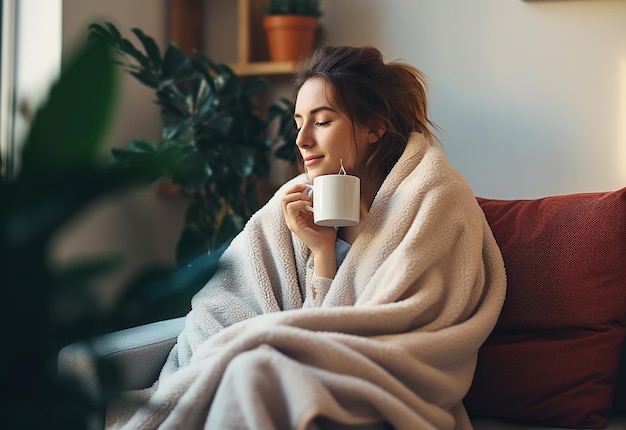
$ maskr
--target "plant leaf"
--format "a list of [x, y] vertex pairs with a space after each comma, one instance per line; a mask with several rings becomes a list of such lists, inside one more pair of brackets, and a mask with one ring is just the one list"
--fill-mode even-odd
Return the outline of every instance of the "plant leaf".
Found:
[[[157, 98], [157, 102], [163, 109], [161, 115], [168, 115], [173, 116], [175, 122], [176, 122], [186, 119], [191, 113], [189, 104], [188, 104], [185, 96], [174, 87], [170, 86], [166, 86], [156, 91]], [[169, 121], [163, 121], [168, 125], [169, 125]]]
[[135, 157], [148, 155], [152, 156], [156, 156], [159, 152], [157, 145], [151, 142], [143, 140], [134, 140], [124, 148], [112, 148], [112, 154], [116, 160], [122, 161], [125, 160], [130, 160]]
[[143, 153], [156, 154], [158, 151], [157, 145], [155, 143], [148, 141], [139, 139], [135, 139], [127, 146], [127, 150], [139, 153]]
[[105, 274], [109, 273], [115, 269], [119, 268], [125, 259], [120, 255], [109, 255], [111, 256], [93, 258], [74, 261], [69, 265], [59, 270], [57, 275], [60, 282], [61, 287], [70, 288], [86, 284], [89, 280], [97, 278]]
[[124, 52], [132, 57], [140, 64], [143, 69], [145, 73], [149, 73], [154, 75], [156, 80], [159, 73], [159, 71], [146, 55], [145, 55], [140, 51], [127, 39], [123, 38], [120, 43], [120, 47]]
[[92, 41], [94, 39], [98, 39], [108, 44], [117, 50], [120, 50], [120, 46], [122, 41], [122, 37], [120, 33], [116, 27], [110, 22], [106, 22], [106, 30], [102, 25], [95, 23], [89, 25], [88, 41]]
[[267, 79], [261, 77], [257, 77], [248, 81], [243, 84], [243, 95], [248, 97], [254, 95], [267, 88], [271, 86]]
[[230, 160], [231, 165], [235, 171], [240, 177], [244, 179], [249, 177], [253, 173], [255, 159], [254, 152], [251, 148], [240, 145], [236, 150], [232, 152]]
[[106, 25], [110, 33], [114, 39], [115, 40], [119, 43], [122, 39], [121, 33], [118, 30], [115, 25], [110, 22], [106, 22]]
[[149, 73], [142, 69], [135, 71], [129, 70], [129, 73], [133, 76], [140, 82], [147, 86], [147, 87], [155, 89], [158, 88], [159, 84], [158, 78], [156, 78], [153, 74]]
[[238, 215], [231, 211], [229, 211], [223, 219], [220, 225], [216, 231], [213, 240], [213, 248], [217, 248], [225, 243], [227, 243], [230, 241], [242, 230], [244, 222], [241, 216]]
[[194, 75], [195, 69], [190, 59], [174, 44], [170, 43], [167, 47], [163, 59], [162, 69], [160, 78], [163, 83], [170, 81], [175, 83], [183, 81], [190, 78]]
[[176, 247], [176, 261], [184, 261], [189, 259], [198, 254], [199, 252], [208, 250], [211, 239], [211, 235], [202, 229], [196, 224], [189, 224], [184, 227]]
[[24, 147], [22, 172], [20, 178], [25, 180], [50, 176], [66, 170], [95, 163], [97, 159], [99, 147], [109, 122], [115, 97], [116, 81], [109, 47], [101, 41], [93, 41], [78, 53], [62, 73], [62, 77], [51, 89], [48, 103], [37, 112]]
[[205, 157], [197, 151], [193, 151], [179, 157], [178, 161], [169, 173], [173, 182], [185, 189], [196, 191], [203, 188], [206, 182], [212, 176], [212, 171]]
[[145, 50], [148, 57], [157, 70], [160, 70], [162, 66], [162, 59], [159, 48], [153, 38], [146, 35], [141, 29], [137, 28], [132, 28], [131, 30], [141, 42]]

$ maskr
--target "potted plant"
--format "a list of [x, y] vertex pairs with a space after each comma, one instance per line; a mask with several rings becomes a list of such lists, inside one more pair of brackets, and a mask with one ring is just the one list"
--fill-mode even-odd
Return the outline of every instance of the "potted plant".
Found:
[[258, 207], [256, 188], [258, 179], [269, 177], [271, 144], [267, 136], [268, 122], [259, 114], [260, 106], [252, 100], [256, 94], [270, 85], [264, 78], [242, 80], [226, 65], [215, 63], [198, 52], [194, 58], [187, 57], [174, 43], [169, 43], [162, 55], [154, 40], [135, 27], [131, 30], [141, 44], [140, 49], [122, 35], [113, 24], [107, 22], [106, 27], [95, 23], [90, 26], [90, 39], [104, 40], [118, 52], [123, 60], [119, 62], [128, 72], [143, 84], [154, 89], [163, 128], [161, 142], [133, 141], [127, 147], [114, 150], [113, 154], [118, 163], [132, 164], [147, 159], [158, 159], [163, 156], [174, 157], [176, 164], [164, 173], [178, 186], [182, 195], [191, 199], [186, 214], [185, 224], [177, 245], [176, 256], [178, 262], [182, 262], [202, 252], [211, 252], [230, 240], [240, 231], [245, 222]]
[[[172, 160], [160, 174], [169, 178], [180, 194], [189, 198], [190, 203], [187, 209], [185, 223], [176, 248], [176, 259], [180, 264], [199, 254], [218, 250], [241, 230], [245, 222], [258, 207], [257, 190], [258, 180], [268, 178], [272, 156], [295, 164], [295, 139], [297, 132], [293, 118], [294, 105], [290, 100], [283, 99], [269, 107], [267, 118], [261, 117], [260, 106], [253, 101], [255, 94], [269, 86], [268, 80], [260, 77], [243, 81], [226, 65], [215, 63], [200, 53], [190, 59], [174, 43], [169, 43], [162, 56], [154, 40], [138, 28], [133, 28], [132, 32], [141, 43], [143, 50], [138, 49], [131, 41], [123, 37], [112, 23], [104, 25], [91, 24], [89, 38], [104, 41], [122, 55], [123, 61], [116, 62], [145, 86], [154, 89], [163, 127], [162, 140], [158, 142], [135, 140], [125, 147], [112, 150], [116, 162], [127, 166], [166, 159]], [[270, 140], [268, 131], [277, 119], [279, 123], [277, 134]]]
[[[278, 126], [273, 141], [273, 155], [277, 158], [288, 162], [293, 168], [298, 165], [299, 158], [298, 158], [296, 142], [298, 131], [294, 120], [295, 106], [293, 102], [287, 98], [281, 97], [278, 101], [270, 106], [268, 110], [269, 123], [273, 123], [274, 121], [278, 121]], [[294, 169], [293, 174], [298, 173]]]
[[71, 342], [84, 341], [105, 333], [185, 314], [188, 310], [191, 297], [215, 272], [221, 249], [197, 261], [171, 269], [155, 269], [152, 265], [143, 267], [112, 303], [103, 302], [94, 284], [123, 267], [123, 255], [84, 256], [61, 262], [52, 257], [55, 242], [73, 220], [101, 198], [146, 185], [163, 171], [174, 167], [178, 160], [163, 153], [161, 157], [145, 157], [132, 164], [109, 162], [101, 157], [101, 147], [114, 112], [118, 85], [113, 53], [108, 45], [95, 41], [79, 49], [68, 61], [45, 101], [35, 114], [19, 157], [20, 168], [13, 179], [0, 174], [0, 274], [2, 278], [0, 301], [4, 304], [0, 332], [3, 342], [2, 359], [0, 363], [0, 388], [3, 399], [10, 399], [0, 411], [0, 421], [4, 428], [19, 430], [50, 428], [77, 430], [96, 428], [103, 419], [108, 404], [123, 392], [123, 375], [113, 363], [84, 355], [85, 364], [93, 362], [97, 385], [88, 385], [75, 373], [57, 367], [59, 351]]
[[309, 53], [314, 44], [319, 18], [322, 14], [319, 0], [269, 0], [264, 9], [265, 15], [263, 19], [263, 26], [266, 32], [270, 57], [271, 61], [295, 61]]
[[[90, 44], [73, 55], [49, 93], [45, 103], [37, 110], [20, 155], [20, 169], [15, 178], [0, 177], [0, 271], [2, 278], [0, 300], [4, 304], [0, 332], [4, 341], [0, 373], [2, 398], [11, 400], [0, 412], [2, 427], [21, 430], [40, 428], [87, 429], [103, 414], [108, 400], [121, 389], [116, 369], [97, 364], [96, 373], [101, 376], [102, 390], [95, 393], [71, 375], [56, 372], [58, 352], [64, 345], [120, 328], [120, 323], [136, 324], [135, 320], [122, 321], [112, 307], [102, 305], [92, 285], [101, 277], [120, 267], [122, 259], [118, 256], [85, 257], [62, 263], [56, 262], [51, 253], [55, 239], [73, 218], [101, 197], [144, 184], [146, 180], [167, 165], [167, 159], [161, 158], [162, 165], [148, 163], [129, 169], [102, 161], [99, 148], [112, 115], [117, 87], [110, 48], [102, 44]], [[135, 301], [132, 308], [135, 315], [153, 311]]]

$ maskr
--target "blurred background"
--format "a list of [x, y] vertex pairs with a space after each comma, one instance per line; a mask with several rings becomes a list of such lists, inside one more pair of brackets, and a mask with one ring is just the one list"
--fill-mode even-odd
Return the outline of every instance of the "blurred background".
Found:
[[[321, 39], [330, 44], [372, 45], [380, 49], [388, 61], [401, 59], [419, 67], [429, 77], [431, 118], [443, 130], [439, 136], [451, 163], [465, 176], [478, 195], [493, 198], [532, 198], [556, 194], [611, 190], [626, 186], [626, 0], [322, 0]], [[154, 38], [160, 47], [173, 38], [173, 14], [178, 0], [22, 0], [10, 2], [3, 1], [3, 83], [7, 72], [7, 31], [11, 28], [17, 48], [12, 59], [14, 87], [3, 86], [3, 95], [15, 90], [16, 108], [11, 130], [2, 131], [2, 156], [19, 154], [19, 143], [30, 116], [45, 97], [47, 87], [53, 82], [65, 59], [86, 39], [89, 23], [110, 21], [123, 31], [136, 26]], [[110, 300], [132, 272], [146, 263], [172, 264], [187, 202], [180, 196], [158, 193], [158, 184], [99, 202], [66, 225], [55, 240], [52, 255], [61, 262], [80, 256], [123, 250], [129, 261], [123, 269], [103, 281], [102, 298]], [[112, 147], [122, 147], [135, 138], [158, 140], [162, 129], [153, 92], [120, 71], [120, 97], [102, 154], [107, 155]], [[195, 30], [200, 50], [217, 62], [238, 62], [238, 2], [231, 0], [191, 0], [197, 5], [202, 28]], [[292, 97], [288, 73], [268, 75], [272, 87], [265, 104], [283, 96]], [[294, 173], [285, 164], [275, 163], [270, 181], [274, 187]], [[264, 45], [260, 34], [251, 34], [255, 47]], [[16, 15], [8, 15], [5, 4], [13, 3]], [[8, 136], [12, 136], [18, 147], [9, 146]]]

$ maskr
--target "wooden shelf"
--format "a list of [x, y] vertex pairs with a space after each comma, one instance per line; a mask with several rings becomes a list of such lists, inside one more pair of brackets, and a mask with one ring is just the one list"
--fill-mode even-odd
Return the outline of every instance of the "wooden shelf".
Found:
[[[241, 76], [286, 75], [295, 70], [296, 62], [276, 62], [268, 61], [268, 54], [262, 22], [263, 7], [267, 0], [237, 0], [237, 62], [229, 64], [235, 73]], [[176, 42], [183, 51], [189, 54], [195, 49], [202, 51], [203, 46], [202, 35], [202, 21], [203, 15], [202, 10], [204, 3], [212, 0], [170, 0], [170, 39]]]
[[289, 74], [294, 71], [296, 64], [295, 62], [276, 62], [269, 61], [265, 62], [255, 62], [243, 63], [229, 64], [235, 73], [241, 76], [271, 75]]
[[203, 8], [204, 0], [169, 0], [169, 39], [175, 42], [179, 48], [189, 56], [193, 55], [193, 50], [196, 49], [202, 52], [203, 48], [202, 26]]

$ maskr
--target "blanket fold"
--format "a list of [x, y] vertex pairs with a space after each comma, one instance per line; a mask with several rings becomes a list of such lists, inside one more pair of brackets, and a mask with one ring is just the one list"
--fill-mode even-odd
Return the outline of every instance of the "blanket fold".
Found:
[[505, 298], [505, 275], [501, 254], [471, 189], [438, 148], [429, 145], [421, 135], [413, 134], [402, 156], [381, 187], [359, 234], [333, 280], [314, 277], [310, 250], [285, 226], [280, 203], [286, 186], [307, 180], [303, 174], [284, 185], [249, 221], [222, 256], [218, 272], [193, 299], [186, 325], [154, 386], [142, 394], [151, 396], [149, 403], [130, 418], [114, 407], [108, 413], [108, 427], [135, 429], [169, 428], [316, 429], [320, 422], [345, 424], [386, 423], [398, 429], [459, 429], [472, 428], [461, 403], [472, 381], [478, 350], [494, 326]]

